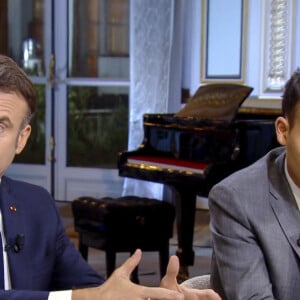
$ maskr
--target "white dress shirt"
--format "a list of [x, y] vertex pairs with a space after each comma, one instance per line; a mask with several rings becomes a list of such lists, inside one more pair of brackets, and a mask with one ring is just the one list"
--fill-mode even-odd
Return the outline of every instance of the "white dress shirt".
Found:
[[287, 169], [287, 163], [285, 158], [285, 173], [289, 184], [291, 188], [293, 194], [297, 203], [299, 210], [300, 208], [300, 189], [294, 182], [290, 176]]

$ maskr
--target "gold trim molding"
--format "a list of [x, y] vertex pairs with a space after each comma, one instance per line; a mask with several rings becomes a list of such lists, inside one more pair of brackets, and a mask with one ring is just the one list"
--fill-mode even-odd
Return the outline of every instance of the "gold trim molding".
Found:
[[239, 112], [243, 113], [256, 114], [276, 115], [280, 115], [281, 113], [281, 100], [279, 99], [253, 99], [249, 98], [244, 101], [242, 105], [239, 109]]

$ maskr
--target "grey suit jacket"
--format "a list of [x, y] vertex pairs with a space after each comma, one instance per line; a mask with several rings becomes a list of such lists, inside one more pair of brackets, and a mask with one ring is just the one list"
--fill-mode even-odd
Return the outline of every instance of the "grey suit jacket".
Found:
[[300, 213], [285, 176], [284, 169], [285, 148], [281, 147], [273, 150], [264, 157], [249, 167], [235, 173], [213, 187], [209, 195], [209, 204], [211, 216], [211, 225], [213, 248], [211, 284], [213, 289], [221, 295], [223, 300], [248, 299], [267, 299], [290, 300], [300, 299]]

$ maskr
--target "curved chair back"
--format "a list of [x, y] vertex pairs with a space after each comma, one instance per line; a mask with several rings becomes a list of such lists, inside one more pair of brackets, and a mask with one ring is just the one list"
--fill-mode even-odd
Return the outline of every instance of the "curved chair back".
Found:
[[180, 284], [186, 287], [198, 289], [209, 289], [211, 288], [210, 283], [210, 275], [208, 274], [204, 274], [206, 275], [201, 275], [190, 278]]

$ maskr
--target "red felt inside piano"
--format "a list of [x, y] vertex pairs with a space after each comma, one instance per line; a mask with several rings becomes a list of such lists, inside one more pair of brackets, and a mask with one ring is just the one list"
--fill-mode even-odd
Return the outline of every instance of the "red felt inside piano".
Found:
[[138, 164], [140, 168], [143, 165], [150, 167], [157, 168], [163, 168], [175, 170], [179, 171], [190, 172], [201, 174], [204, 174], [207, 169], [208, 169], [209, 165], [209, 164], [199, 162], [191, 161], [180, 159], [169, 157], [144, 156], [140, 155], [134, 155], [136, 156], [131, 156], [127, 158], [127, 163], [132, 164]]

